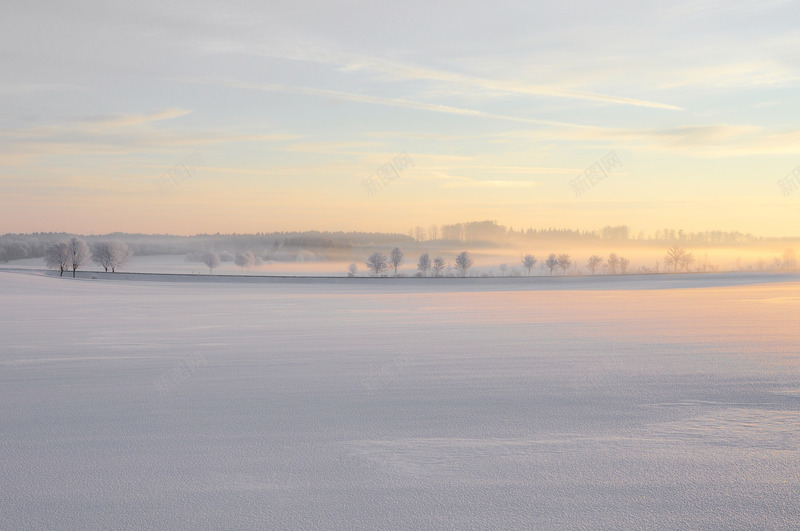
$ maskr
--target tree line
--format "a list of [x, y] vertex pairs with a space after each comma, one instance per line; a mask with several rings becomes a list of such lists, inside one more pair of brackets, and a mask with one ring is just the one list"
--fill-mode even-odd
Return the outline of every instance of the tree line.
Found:
[[[398, 277], [398, 268], [406, 262], [404, 250], [395, 246], [387, 256], [382, 252], [373, 252], [364, 262], [369, 272], [375, 276], [383, 276], [390, 271]], [[629, 273], [630, 259], [611, 252], [606, 258], [595, 254], [588, 258], [585, 265], [591, 275], [602, 274], [625, 274]], [[690, 272], [692, 264], [697, 261], [693, 253], [675, 244], [667, 249], [663, 261], [666, 272]], [[417, 260], [417, 276], [426, 277], [431, 276], [440, 277], [451, 267], [440, 255], [433, 258], [426, 251]], [[564, 276], [575, 263], [570, 255], [565, 253], [550, 253], [541, 263], [542, 270], [547, 269], [551, 276], [560, 271]], [[459, 276], [465, 277], [475, 262], [468, 251], [463, 251], [456, 256], [453, 267]], [[775, 260], [774, 269], [793, 270], [798, 266], [798, 258], [792, 249], [787, 249], [780, 259]], [[539, 260], [534, 254], [527, 254], [521, 257], [521, 264], [529, 276]], [[348, 267], [348, 276], [352, 277], [357, 276], [358, 266], [354, 263]], [[642, 268], [643, 273], [660, 273], [658, 260], [655, 270]], [[502, 276], [507, 276], [508, 264], [504, 263], [499, 266]], [[716, 267], [705, 264], [696, 271], [716, 270]], [[511, 276], [518, 276], [515, 269], [511, 269]]]
[[128, 262], [132, 255], [131, 249], [124, 243], [115, 240], [95, 242], [90, 247], [84, 240], [74, 237], [52, 244], [46, 248], [44, 257], [47, 267], [59, 270], [61, 277], [65, 271], [71, 270], [73, 279], [76, 275], [76, 271], [90, 260], [103, 267], [106, 273], [110, 269], [113, 274], [117, 268]]
[[[380, 252], [373, 252], [365, 261], [366, 268], [375, 276], [379, 276], [386, 271], [392, 270], [397, 277], [399, 266], [405, 263], [405, 254], [403, 250], [395, 246], [387, 256]], [[418, 275], [426, 277], [430, 275], [438, 278], [451, 267], [441, 256], [431, 257], [429, 253], [425, 252], [417, 260]], [[466, 277], [469, 270], [475, 263], [469, 252], [463, 251], [457, 255], [454, 261], [454, 267], [459, 276]], [[350, 264], [347, 272], [350, 277], [356, 276], [358, 269], [356, 264]]]

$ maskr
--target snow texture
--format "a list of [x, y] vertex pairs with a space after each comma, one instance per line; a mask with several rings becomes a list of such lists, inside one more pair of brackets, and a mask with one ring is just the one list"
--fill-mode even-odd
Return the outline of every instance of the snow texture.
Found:
[[800, 405], [799, 350], [800, 278], [790, 275], [738, 274], [541, 279], [225, 279], [206, 276], [80, 274], [76, 280], [38, 271], [0, 270], [0, 401], [0, 529], [187, 529], [277, 528], [284, 529], [489, 528], [584, 529], [615, 528], [797, 529], [800, 525]]

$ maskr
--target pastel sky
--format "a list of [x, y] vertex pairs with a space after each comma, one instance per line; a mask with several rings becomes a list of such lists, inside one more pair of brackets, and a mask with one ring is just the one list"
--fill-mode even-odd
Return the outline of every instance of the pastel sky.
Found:
[[[118, 231], [180, 234], [320, 229], [406, 232], [413, 226], [491, 219], [510, 226], [596, 229], [621, 223], [649, 233], [664, 227], [688, 230], [737, 230], [775, 236], [799, 235], [800, 191], [785, 197], [776, 183], [800, 165], [800, 60], [799, 1], [594, 2], [362, 2], [270, 1], [211, 2], [10, 0], [4, 4], [0, 27], [0, 232], [63, 231], [86, 234]], [[621, 163], [578, 197], [570, 182], [612, 151]], [[404, 152], [413, 165], [396, 169], [395, 178], [370, 195], [363, 184]]]

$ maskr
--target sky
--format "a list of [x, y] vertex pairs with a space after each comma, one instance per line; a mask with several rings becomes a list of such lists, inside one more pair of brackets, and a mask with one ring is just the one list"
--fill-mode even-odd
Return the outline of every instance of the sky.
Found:
[[411, 227], [489, 219], [511, 227], [598, 229], [626, 223], [634, 233], [670, 228], [689, 231], [734, 230], [772, 236], [799, 236], [800, 190], [786, 194], [777, 183], [800, 166], [800, 33], [795, 30], [800, 1], [584, 2], [288, 2], [136, 2], [10, 0], [0, 22], [0, 233], [54, 231], [97, 235], [116, 231], [178, 234], [320, 230], [408, 232]]

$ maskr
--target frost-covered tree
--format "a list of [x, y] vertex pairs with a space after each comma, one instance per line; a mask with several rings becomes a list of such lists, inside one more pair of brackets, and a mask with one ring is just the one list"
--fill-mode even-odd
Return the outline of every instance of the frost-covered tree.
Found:
[[587, 261], [587, 266], [590, 271], [592, 275], [595, 275], [597, 268], [602, 264], [603, 260], [600, 256], [596, 255], [591, 255]]
[[446, 269], [447, 265], [445, 261], [442, 257], [434, 257], [431, 268], [434, 277], [439, 277], [444, 269]]
[[220, 256], [215, 252], [211, 251], [204, 254], [202, 258], [202, 262], [209, 267], [210, 274], [212, 274], [214, 269], [220, 265]]
[[668, 250], [666, 255], [664, 259], [665, 265], [673, 267], [673, 272], [677, 272], [679, 268], [685, 261], [686, 251], [679, 246], [671, 246]]
[[473, 260], [467, 251], [463, 251], [458, 254], [455, 261], [457, 269], [462, 277], [466, 277], [469, 269], [473, 266]]
[[73, 278], [75, 278], [77, 269], [86, 263], [90, 258], [91, 254], [88, 246], [84, 240], [76, 237], [72, 237], [67, 242], [69, 261], [69, 265], [73, 273]]
[[680, 260], [680, 267], [684, 270], [688, 272], [691, 265], [696, 260], [692, 252], [685, 252]]
[[394, 271], [394, 275], [396, 278], [398, 268], [404, 261], [404, 252], [398, 247], [394, 247], [390, 253], [389, 262]]
[[607, 261], [608, 267], [611, 274], [617, 274], [619, 265], [619, 257], [615, 253], [611, 253]]
[[249, 251], [245, 251], [247, 252], [237, 253], [234, 260], [235, 265], [239, 266], [243, 272], [245, 267], [250, 268], [255, 262], [255, 257], [253, 253]]
[[427, 278], [428, 272], [431, 268], [431, 259], [428, 253], [424, 253], [419, 257], [418, 261], [417, 268], [423, 275]]
[[91, 246], [92, 261], [103, 267], [106, 273], [110, 268], [113, 273], [116, 268], [125, 264], [131, 257], [132, 253], [128, 245], [120, 241], [105, 241], [96, 243]]
[[558, 256], [552, 252], [545, 261], [544, 265], [549, 269], [551, 275], [553, 275], [553, 271], [559, 265]]
[[356, 264], [355, 263], [351, 263], [348, 267], [348, 277], [353, 277], [357, 276], [357, 273], [358, 269]]
[[51, 245], [46, 249], [45, 256], [45, 262], [47, 267], [60, 270], [60, 276], [63, 276], [64, 271], [68, 270], [70, 257], [67, 242], [60, 242]]
[[91, 257], [94, 262], [104, 268], [107, 273], [112, 261], [112, 256], [110, 242], [97, 242], [91, 245]]
[[793, 270], [797, 268], [797, 257], [794, 249], [786, 249], [782, 255], [782, 269], [789, 270]]
[[523, 266], [528, 270], [528, 277], [531, 273], [531, 270], [537, 262], [537, 260], [534, 255], [530, 254], [526, 254], [522, 260]]
[[116, 269], [126, 264], [133, 255], [133, 252], [128, 245], [119, 241], [112, 241], [112, 258], [111, 267], [112, 273], [115, 273]]
[[383, 253], [379, 252], [375, 252], [364, 261], [369, 271], [373, 273], [377, 276], [389, 267], [388, 259]]
[[572, 260], [568, 254], [560, 254], [557, 258], [558, 263], [559, 267], [563, 270], [565, 276], [567, 270], [572, 264]]

